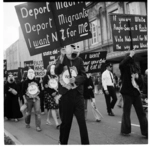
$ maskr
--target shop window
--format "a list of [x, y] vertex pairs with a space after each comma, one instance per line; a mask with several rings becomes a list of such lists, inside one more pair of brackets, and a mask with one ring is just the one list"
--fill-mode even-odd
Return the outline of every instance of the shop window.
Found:
[[98, 43], [98, 29], [97, 20], [95, 20], [91, 22], [90, 25], [92, 36], [91, 40], [90, 38], [91, 42], [91, 45], [93, 45], [97, 43]]

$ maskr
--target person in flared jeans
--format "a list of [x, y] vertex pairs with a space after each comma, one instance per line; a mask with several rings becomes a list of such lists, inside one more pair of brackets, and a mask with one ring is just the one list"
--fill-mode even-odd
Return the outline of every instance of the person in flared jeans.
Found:
[[62, 122], [60, 126], [60, 135], [59, 140], [60, 138], [60, 144], [67, 144], [68, 142], [70, 131], [72, 123], [73, 116], [74, 114], [76, 118], [78, 123], [80, 132], [81, 140], [81, 144], [89, 144], [89, 140], [87, 128], [85, 119], [84, 108], [84, 99], [79, 93], [76, 88], [67, 92], [66, 94], [62, 95], [60, 105], [60, 115]]
[[148, 136], [148, 123], [147, 119], [146, 114], [143, 109], [141, 100], [140, 96], [135, 96], [137, 97], [133, 96], [125, 95], [123, 93], [123, 96], [122, 94], [124, 103], [123, 110], [122, 120], [121, 129], [121, 133], [128, 134], [132, 133], [131, 132], [131, 121], [130, 116], [132, 103], [134, 107], [138, 117], [140, 125], [141, 133], [142, 135], [147, 136]]
[[39, 131], [41, 131], [41, 117], [40, 112], [41, 114], [40, 107], [40, 99], [34, 99], [36, 100], [30, 99], [28, 99], [26, 104], [27, 106], [27, 110], [25, 119], [26, 127], [29, 128], [30, 128], [30, 123], [31, 117], [32, 109], [34, 106], [35, 120], [36, 130]]

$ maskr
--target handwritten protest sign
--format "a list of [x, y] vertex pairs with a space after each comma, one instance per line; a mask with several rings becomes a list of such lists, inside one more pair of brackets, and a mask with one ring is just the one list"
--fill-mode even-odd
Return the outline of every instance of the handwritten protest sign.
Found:
[[101, 72], [103, 70], [106, 60], [106, 58], [107, 52], [105, 51], [101, 52], [84, 53], [80, 54], [80, 57], [83, 59], [84, 65], [86, 72], [87, 73]]
[[147, 49], [147, 16], [123, 14], [110, 14], [110, 17], [112, 29], [113, 43], [114, 51], [120, 51], [136, 49]]
[[29, 60], [31, 61], [24, 61], [24, 71], [28, 71], [29, 67], [33, 69], [34, 69], [33, 60]]
[[43, 61], [41, 60], [39, 61], [33, 61], [35, 74], [36, 77], [44, 77], [45, 75], [44, 66], [43, 65]]
[[53, 3], [48, 2], [45, 2], [41, 3], [26, 3], [19, 5], [15, 6], [16, 10], [20, 23], [26, 43], [29, 50], [29, 52], [31, 56], [48, 51], [52, 50], [57, 49], [66, 45], [74, 43], [83, 40], [87, 39], [92, 37], [91, 34], [89, 26], [87, 10], [86, 12], [85, 7], [85, 3], [81, 2], [51, 2]]
[[45, 70], [46, 68], [47, 70], [47, 66], [53, 63], [54, 61], [55, 63], [55, 61], [58, 57], [60, 54], [60, 53], [59, 49], [55, 49], [55, 50], [44, 52], [42, 53], [42, 57]]
[[61, 46], [64, 46], [81, 41], [92, 37], [90, 30], [89, 22], [88, 18], [88, 14], [86, 9], [85, 2], [56, 2], [51, 4], [51, 8], [53, 12], [53, 14], [55, 21], [56, 27], [58, 31], [59, 36], [61, 41]]
[[60, 46], [59, 42], [55, 25], [52, 12], [50, 8], [50, 3], [48, 2], [45, 2], [41, 3], [26, 3], [16, 6], [15, 6], [17, 13], [21, 26], [24, 36], [25, 40], [31, 56], [37, 54], [47, 51], [54, 48], [58, 48]]

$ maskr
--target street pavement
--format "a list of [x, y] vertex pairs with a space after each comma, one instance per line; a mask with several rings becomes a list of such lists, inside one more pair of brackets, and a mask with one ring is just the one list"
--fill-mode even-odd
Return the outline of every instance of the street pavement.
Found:
[[[91, 104], [89, 103], [88, 102], [88, 106], [87, 125], [90, 144], [95, 145], [99, 145], [97, 144], [104, 145], [108, 145], [112, 144], [112, 145], [116, 144], [120, 145], [139, 144], [148, 144], [148, 139], [147, 139], [141, 135], [139, 123], [134, 108], [132, 108], [131, 112], [131, 116], [132, 132], [130, 136], [121, 136], [120, 134], [121, 120], [122, 112], [122, 108], [117, 107], [117, 104], [113, 110], [115, 116], [108, 116], [106, 109], [106, 105], [105, 100], [103, 94], [97, 94], [99, 95], [95, 95], [96, 101], [96, 105], [99, 110], [103, 116], [103, 118], [101, 122], [96, 122], [93, 115], [92, 110]], [[57, 130], [51, 117], [51, 120], [54, 124], [50, 126], [46, 124], [46, 114], [42, 115], [41, 116], [41, 125], [42, 131], [38, 133], [35, 129], [35, 118], [33, 113], [31, 120], [31, 128], [26, 128], [25, 125], [24, 118], [23, 118], [18, 122], [4, 120], [4, 129], [8, 132], [20, 142], [21, 144], [26, 145], [56, 145], [58, 144], [59, 136], [59, 130]], [[79, 130], [79, 128], [75, 117], [74, 117], [70, 133], [68, 144], [73, 145], [73, 144], [77, 145], [81, 144]]]

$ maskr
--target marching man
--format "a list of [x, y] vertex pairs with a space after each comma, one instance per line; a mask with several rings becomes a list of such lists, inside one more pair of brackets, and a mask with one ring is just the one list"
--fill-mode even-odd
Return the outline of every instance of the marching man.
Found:
[[30, 124], [32, 108], [34, 107], [35, 117], [36, 129], [39, 133], [41, 130], [41, 124], [40, 107], [40, 100], [39, 96], [41, 89], [40, 83], [35, 79], [35, 73], [33, 69], [29, 69], [27, 75], [27, 79], [28, 80], [24, 81], [23, 87], [22, 91], [23, 89], [23, 95], [24, 101], [27, 106], [27, 111], [25, 119], [26, 127], [29, 128], [30, 128]]
[[82, 59], [79, 57], [79, 50], [73, 45], [69, 45], [64, 49], [63, 47], [61, 50], [61, 54], [57, 61], [55, 69], [55, 73], [59, 76], [59, 85], [58, 90], [59, 92], [62, 96], [60, 102], [60, 115], [62, 123], [61, 122], [60, 129], [60, 136], [59, 138], [60, 144], [67, 144], [71, 127], [73, 116], [74, 115], [75, 115], [79, 126], [81, 139], [81, 144], [89, 144], [89, 140], [88, 135], [87, 128], [85, 120], [84, 107], [83, 88], [83, 84], [85, 80], [86, 76], [85, 70], [84, 68]]

